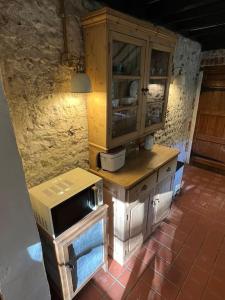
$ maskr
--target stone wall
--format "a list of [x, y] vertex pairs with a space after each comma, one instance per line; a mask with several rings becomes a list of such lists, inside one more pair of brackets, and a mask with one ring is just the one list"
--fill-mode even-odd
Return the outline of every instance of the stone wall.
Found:
[[202, 53], [201, 66], [210, 66], [221, 65], [225, 65], [225, 49], [216, 49], [218, 50], [214, 50], [204, 51]]
[[173, 80], [170, 86], [167, 112], [166, 119], [165, 129], [158, 131], [155, 135], [155, 141], [169, 146], [178, 147], [180, 150], [180, 154], [179, 158], [183, 161], [185, 161], [190, 131], [190, 124], [192, 117], [197, 85], [197, 78], [200, 64], [201, 54], [201, 48], [199, 43], [190, 40], [179, 35], [178, 41], [174, 55], [173, 64]]
[[[63, 50], [62, 21], [60, 15], [59, 0], [10, 0], [0, 2], [0, 64], [3, 74], [12, 119], [28, 185], [33, 186], [49, 178], [78, 166], [86, 168], [88, 164], [88, 153], [86, 107], [85, 97], [79, 95], [69, 94], [68, 84], [71, 70], [61, 65], [61, 57]], [[67, 1], [66, 6], [68, 18], [68, 32], [70, 51], [74, 54], [79, 55], [83, 53], [83, 44], [79, 17], [97, 6], [93, 1], [74, 0], [73, 2]]]
[[[86, 104], [84, 96], [69, 94], [67, 84], [70, 77], [70, 70], [62, 66], [60, 61], [63, 48], [62, 26], [58, 0], [9, 0], [0, 2], [0, 65], [3, 71], [6, 93], [19, 149], [22, 159], [27, 183], [30, 187], [77, 166], [88, 168], [87, 122], [86, 113]], [[195, 92], [195, 81], [199, 64], [200, 46], [196, 43], [180, 37], [174, 59], [175, 80], [170, 89], [170, 93], [166, 129], [156, 134], [156, 141], [170, 145], [181, 145], [182, 151], [188, 138], [188, 126], [192, 112], [192, 105]], [[70, 50], [75, 54], [83, 54], [83, 44], [79, 17], [98, 6], [94, 1], [84, 0], [67, 0], [66, 4], [68, 17], [69, 39]]]

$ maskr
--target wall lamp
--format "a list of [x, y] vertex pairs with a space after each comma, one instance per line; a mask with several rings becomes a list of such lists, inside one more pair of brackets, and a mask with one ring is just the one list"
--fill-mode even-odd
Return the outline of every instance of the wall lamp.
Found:
[[88, 93], [92, 91], [91, 82], [89, 76], [85, 73], [84, 58], [83, 56], [78, 57], [70, 53], [69, 52], [68, 44], [67, 31], [67, 22], [65, 10], [65, 2], [64, 0], [60, 0], [61, 4], [61, 12], [62, 20], [63, 32], [64, 52], [62, 56], [62, 64], [67, 66], [73, 69], [72, 76], [71, 74], [70, 92], [75, 93]]

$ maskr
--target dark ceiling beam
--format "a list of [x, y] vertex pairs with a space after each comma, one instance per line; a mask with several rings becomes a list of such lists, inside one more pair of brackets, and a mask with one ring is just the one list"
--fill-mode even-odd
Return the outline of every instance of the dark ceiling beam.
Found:
[[154, 23], [166, 27], [186, 36], [201, 43], [204, 50], [225, 48], [225, 0], [175, 0], [171, 1], [167, 0], [105, 0], [104, 1], [98, 0], [104, 5], [108, 5], [113, 8], [125, 13]]
[[212, 45], [214, 42], [214, 37], [216, 37], [220, 36], [221, 41], [222, 40], [225, 40], [223, 37], [225, 36], [225, 23], [221, 24], [218, 24], [219, 26], [208, 28], [203, 29], [194, 31], [187, 34], [185, 34], [191, 38], [198, 39], [196, 40], [207, 37], [205, 38], [211, 39]]
[[164, 23], [165, 21], [166, 25], [173, 26], [179, 24], [196, 20], [197, 21], [204, 18], [209, 18], [220, 15], [220, 14], [225, 13], [225, 2], [221, 3], [217, 4], [219, 5], [214, 5], [212, 8], [211, 6], [203, 9], [199, 11], [200, 10], [196, 10], [190, 14], [184, 14], [186, 15], [181, 14], [176, 16], [177, 17], [174, 16], [164, 19]]
[[222, 14], [213, 15], [209, 17], [205, 17], [195, 20], [183, 22], [182, 24], [175, 24], [177, 25], [172, 27], [181, 32], [195, 31], [207, 28], [215, 27], [225, 22], [225, 11], [223, 12], [220, 13]]
[[201, 43], [202, 47], [203, 50], [220, 49], [225, 49], [225, 40], [221, 38], [221, 33], [224, 37], [225, 33], [225, 29], [223, 29], [223, 30], [215, 32], [216, 33], [208, 35], [200, 36], [198, 37], [198, 41]]
[[203, 51], [212, 50], [221, 49], [225, 49], [225, 42], [221, 41], [219, 41], [217, 40], [212, 43], [211, 39], [210, 41], [207, 41], [203, 40], [202, 42], [201, 40], [202, 50]]
[[146, 1], [146, 3], [147, 5], [151, 5], [161, 1], [162, 0], [150, 0]]
[[[221, 1], [219, 0], [203, 0], [201, 1], [193, 1], [193, 3], [189, 3], [189, 4], [180, 9], [178, 9], [177, 8], [176, 13], [181, 13], [187, 11], [193, 10], [197, 8], [201, 8], [207, 5], [208, 4], [212, 5], [213, 4], [216, 2]], [[189, 0], [188, 2], [190, 2]]]
[[[197, 10], [205, 9], [203, 8], [206, 6], [212, 6], [216, 4], [217, 3], [221, 3], [221, 0], [198, 0], [200, 1], [192, 0], [175, 0], [173, 1], [163, 0], [159, 2], [157, 2], [157, 5], [149, 6], [149, 16], [150, 16], [156, 20], [158, 16], [161, 19], [170, 19], [177, 16], [179, 17], [181, 13], [182, 14], [188, 14], [190, 15], [192, 11], [193, 13]], [[148, 5], [146, 5], [146, 9], [148, 9]], [[141, 5], [141, 3], [139, 0], [139, 5]], [[138, 0], [137, 2], [137, 7], [138, 5]]]

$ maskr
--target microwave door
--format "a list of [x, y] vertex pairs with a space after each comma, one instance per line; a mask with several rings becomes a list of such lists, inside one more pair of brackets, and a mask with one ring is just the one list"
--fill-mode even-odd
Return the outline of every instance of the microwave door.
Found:
[[96, 210], [98, 206], [98, 190], [96, 186], [92, 186], [91, 189], [91, 193], [89, 203], [90, 203], [90, 207], [92, 210]]
[[93, 210], [90, 205], [90, 200], [94, 197], [91, 188], [88, 188], [76, 194], [65, 201], [56, 206], [51, 210], [53, 222], [54, 232], [55, 230], [55, 236], [59, 235], [72, 226], [78, 222], [87, 215]]

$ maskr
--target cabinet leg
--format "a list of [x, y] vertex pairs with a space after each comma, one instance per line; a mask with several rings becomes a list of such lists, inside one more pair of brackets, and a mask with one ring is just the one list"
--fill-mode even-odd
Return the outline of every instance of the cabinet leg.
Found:
[[108, 257], [105, 263], [102, 268], [103, 268], [103, 269], [106, 273], [108, 270]]

